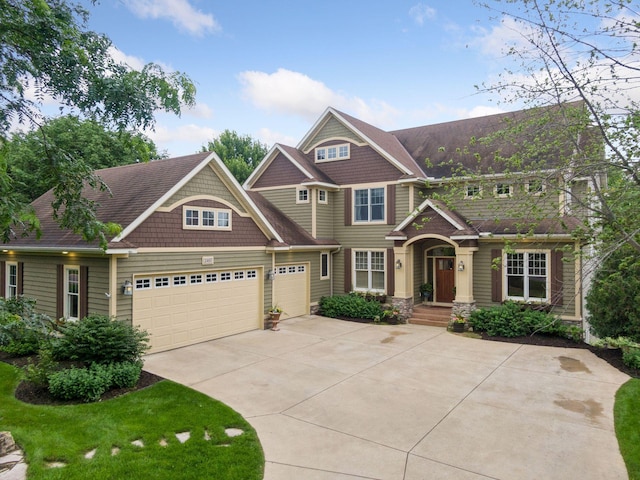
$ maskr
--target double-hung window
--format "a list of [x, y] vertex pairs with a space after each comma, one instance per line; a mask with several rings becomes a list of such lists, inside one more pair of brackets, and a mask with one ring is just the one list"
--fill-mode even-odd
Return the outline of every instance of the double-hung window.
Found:
[[507, 297], [514, 300], [531, 301], [548, 301], [549, 263], [549, 257], [547, 252], [539, 252], [533, 251], [529, 252], [506, 253], [506, 285]]
[[355, 251], [355, 290], [360, 291], [370, 291], [385, 292], [385, 251]]
[[355, 222], [383, 222], [385, 219], [385, 187], [377, 187], [379, 188], [358, 189], [354, 191], [354, 216]]
[[66, 267], [65, 272], [64, 313], [65, 318], [73, 320], [77, 320], [79, 317], [79, 302], [80, 272], [78, 267]]
[[18, 292], [18, 267], [17, 263], [6, 263], [6, 288], [5, 297], [8, 299], [16, 297]]

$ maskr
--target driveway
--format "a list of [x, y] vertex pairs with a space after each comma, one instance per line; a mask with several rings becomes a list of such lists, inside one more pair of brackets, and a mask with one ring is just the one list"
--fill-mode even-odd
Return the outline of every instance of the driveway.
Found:
[[629, 378], [587, 350], [541, 347], [476, 340], [448, 333], [442, 328], [410, 325], [382, 326], [349, 322], [308, 315], [282, 322], [280, 331], [254, 331], [146, 357], [145, 369], [188, 386], [224, 402], [244, 416], [258, 432], [266, 457], [265, 480], [432, 479], [627, 479], [614, 431], [613, 410], [615, 392]]

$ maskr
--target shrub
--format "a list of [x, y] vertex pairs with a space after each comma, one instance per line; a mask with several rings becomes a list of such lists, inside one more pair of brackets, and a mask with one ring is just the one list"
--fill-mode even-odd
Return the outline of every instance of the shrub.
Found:
[[58, 370], [58, 364], [53, 360], [53, 356], [50, 348], [40, 348], [38, 356], [38, 362], [33, 364], [30, 360], [28, 365], [23, 369], [26, 380], [41, 386], [48, 386], [49, 380], [49, 376]]
[[344, 317], [351, 318], [359, 318], [373, 320], [383, 314], [380, 302], [368, 300], [362, 296], [352, 293], [347, 295], [339, 295], [328, 297], [322, 297], [319, 302], [319, 306], [320, 314], [332, 318]]
[[556, 316], [541, 310], [530, 308], [526, 305], [519, 304], [515, 302], [507, 301], [503, 305], [488, 308], [478, 309], [472, 312], [469, 319], [469, 323], [475, 331], [482, 331], [491, 336], [514, 337], [529, 335], [536, 333], [541, 333], [560, 336], [579, 341], [582, 337], [582, 333], [579, 327], [566, 325]]
[[636, 342], [640, 342], [640, 257], [629, 247], [622, 247], [604, 260], [597, 270], [591, 287], [586, 296], [586, 303], [592, 332], [600, 338], [625, 336]]
[[622, 360], [625, 365], [631, 368], [640, 369], [640, 348], [629, 348], [624, 350], [623, 351]]
[[35, 308], [35, 300], [22, 297], [16, 297], [9, 299], [0, 299], [0, 349], [13, 356], [22, 356], [36, 353], [42, 344], [48, 340], [54, 325], [48, 316], [36, 313]]
[[130, 388], [135, 386], [139, 380], [142, 368], [142, 362], [120, 362], [108, 365], [109, 373], [110, 371], [111, 381], [110, 388]]
[[123, 362], [138, 362], [148, 347], [148, 333], [138, 328], [104, 315], [92, 314], [76, 322], [69, 322], [59, 328], [62, 335], [54, 344], [54, 358], [61, 360], [75, 360], [87, 363], [98, 363], [105, 364]]
[[59, 399], [68, 400], [72, 400], [79, 399], [85, 402], [89, 402], [98, 400], [102, 394], [106, 392], [111, 384], [111, 375], [108, 368], [99, 364], [95, 364], [90, 368], [78, 368], [74, 367], [56, 372], [49, 376], [49, 390], [52, 396]]

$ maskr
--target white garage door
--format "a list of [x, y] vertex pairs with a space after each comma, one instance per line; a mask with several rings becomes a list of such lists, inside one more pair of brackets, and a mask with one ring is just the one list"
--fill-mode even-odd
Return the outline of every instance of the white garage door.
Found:
[[291, 265], [277, 265], [274, 281], [274, 303], [281, 307], [284, 311], [282, 318], [294, 317], [309, 314], [309, 267], [305, 264], [293, 264]]
[[133, 322], [150, 333], [151, 352], [156, 352], [205, 341], [255, 329], [262, 328], [263, 299], [259, 271], [255, 269], [220, 271], [164, 273], [155, 275], [134, 275], [133, 312]]

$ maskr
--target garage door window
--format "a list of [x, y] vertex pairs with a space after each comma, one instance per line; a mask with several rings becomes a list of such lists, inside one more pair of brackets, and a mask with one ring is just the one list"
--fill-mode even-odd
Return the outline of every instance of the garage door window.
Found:
[[224, 282], [225, 281], [231, 281], [231, 272], [222, 272], [220, 275], [220, 281]]
[[205, 277], [206, 284], [207, 283], [214, 283], [218, 281], [218, 274], [216, 273], [207, 273]]
[[179, 286], [186, 285], [187, 281], [186, 282], [186, 277], [185, 275], [181, 275], [179, 276], [174, 276], [173, 279], [173, 285], [175, 286]]
[[136, 291], [137, 290], [150, 289], [151, 287], [151, 279], [149, 278], [142, 278], [140, 279], [136, 279], [135, 284]]
[[169, 287], [169, 277], [156, 277], [155, 280], [155, 288], [164, 288]]
[[190, 284], [201, 284], [202, 282], [202, 275], [200, 274], [195, 274], [190, 276]]

